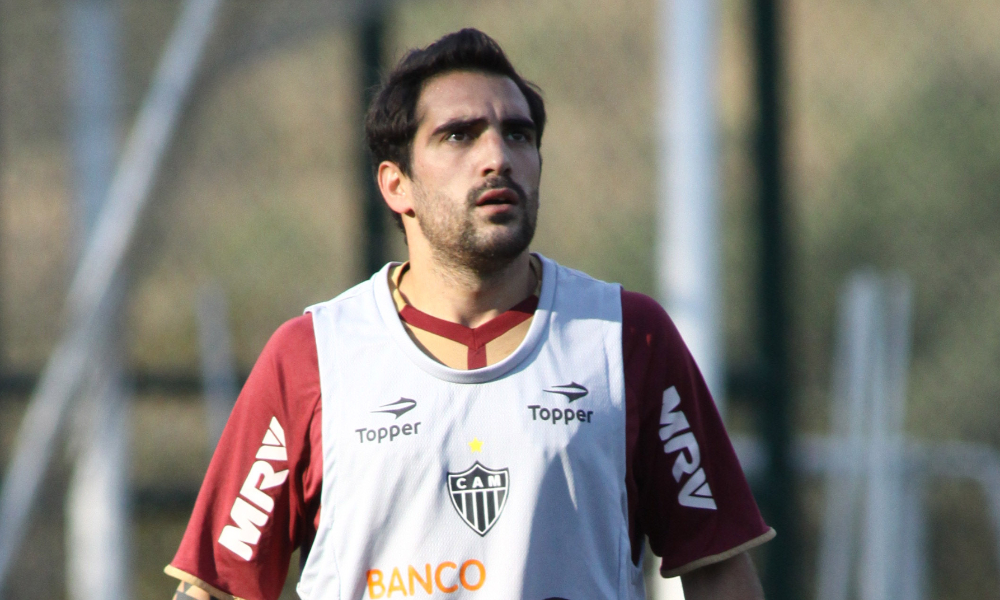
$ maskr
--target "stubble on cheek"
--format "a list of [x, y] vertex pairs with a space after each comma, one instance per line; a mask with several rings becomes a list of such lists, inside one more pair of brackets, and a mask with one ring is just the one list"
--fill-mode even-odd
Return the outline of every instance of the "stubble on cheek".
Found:
[[[482, 273], [494, 272], [506, 266], [529, 246], [534, 234], [537, 216], [538, 198], [536, 189], [530, 197], [515, 183], [507, 179], [470, 190], [463, 205], [450, 201], [447, 197], [420, 189], [417, 195], [414, 210], [422, 231], [436, 256], [443, 262]], [[501, 212], [484, 217], [477, 213], [476, 201], [485, 189], [509, 187], [518, 194], [518, 205], [511, 210]]]

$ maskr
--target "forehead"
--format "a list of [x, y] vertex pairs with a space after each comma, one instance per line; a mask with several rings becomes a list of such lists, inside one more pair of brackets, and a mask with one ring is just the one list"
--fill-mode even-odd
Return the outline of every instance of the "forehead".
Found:
[[525, 96], [511, 79], [506, 76], [465, 71], [457, 71], [440, 75], [429, 79], [422, 88], [416, 107], [417, 120], [420, 126], [439, 124], [452, 119], [461, 118], [492, 117], [501, 119], [515, 116], [530, 119], [530, 110]]

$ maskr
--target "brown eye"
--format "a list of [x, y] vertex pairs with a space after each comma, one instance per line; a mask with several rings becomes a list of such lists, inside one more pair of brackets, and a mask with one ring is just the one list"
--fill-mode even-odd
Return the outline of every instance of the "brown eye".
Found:
[[515, 143], [529, 143], [533, 141], [533, 132], [525, 130], [515, 130], [507, 133], [507, 139]]

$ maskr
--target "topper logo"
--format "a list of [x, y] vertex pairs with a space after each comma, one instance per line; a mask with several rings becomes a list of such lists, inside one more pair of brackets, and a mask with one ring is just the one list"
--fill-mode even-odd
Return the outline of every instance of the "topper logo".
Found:
[[663, 392], [659, 437], [664, 443], [664, 454], [678, 452], [672, 471], [674, 479], [679, 483], [685, 474], [691, 475], [683, 485], [678, 497], [678, 502], [684, 506], [714, 510], [717, 508], [703, 468], [700, 467], [700, 449], [686, 416], [681, 410], [674, 410], [679, 406], [681, 398], [673, 386]]
[[274, 507], [274, 499], [264, 491], [281, 485], [286, 481], [288, 473], [287, 469], [276, 472], [268, 461], [287, 461], [284, 431], [276, 418], [272, 417], [269, 427], [256, 454], [257, 459], [252, 466], [233, 505], [230, 515], [236, 525], [226, 525], [217, 541], [243, 559], [249, 561], [253, 553], [252, 546], [258, 542], [261, 534], [258, 528], [265, 526]]

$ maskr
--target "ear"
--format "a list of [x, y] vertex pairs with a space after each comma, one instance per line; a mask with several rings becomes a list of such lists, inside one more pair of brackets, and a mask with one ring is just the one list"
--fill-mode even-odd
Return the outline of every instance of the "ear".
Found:
[[400, 214], [413, 216], [412, 182], [401, 170], [398, 165], [390, 161], [384, 161], [378, 166], [377, 179], [379, 188], [384, 200], [392, 211]]

